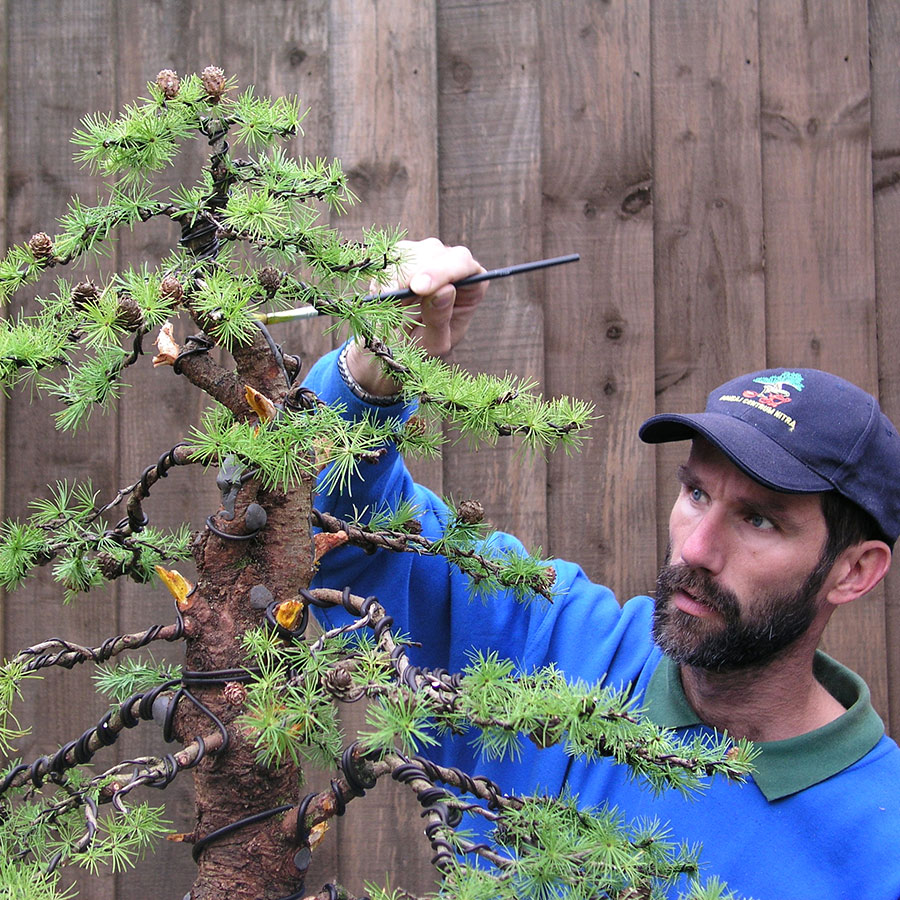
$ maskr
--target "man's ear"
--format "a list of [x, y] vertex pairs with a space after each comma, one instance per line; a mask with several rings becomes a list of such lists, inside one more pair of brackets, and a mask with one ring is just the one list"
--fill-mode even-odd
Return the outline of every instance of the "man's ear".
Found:
[[876, 540], [869, 540], [845, 549], [838, 557], [829, 576], [832, 585], [824, 597], [830, 604], [839, 605], [852, 601], [871, 591], [884, 577], [889, 569], [891, 561], [891, 550], [886, 543]]

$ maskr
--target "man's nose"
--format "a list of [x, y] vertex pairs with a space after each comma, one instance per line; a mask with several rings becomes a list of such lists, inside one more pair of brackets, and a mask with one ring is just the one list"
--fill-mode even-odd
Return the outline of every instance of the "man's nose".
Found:
[[700, 569], [715, 575], [720, 573], [724, 564], [723, 523], [716, 510], [709, 510], [689, 524], [680, 548], [680, 562], [692, 569]]

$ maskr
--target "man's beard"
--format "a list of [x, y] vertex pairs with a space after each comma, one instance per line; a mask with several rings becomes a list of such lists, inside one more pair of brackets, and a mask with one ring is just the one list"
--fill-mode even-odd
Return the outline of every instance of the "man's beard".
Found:
[[[809, 628], [819, 607], [817, 596], [831, 566], [821, 560], [798, 589], [789, 593], [771, 593], [758, 598], [742, 613], [737, 594], [718, 585], [706, 573], [683, 566], [670, 566], [667, 560], [658, 577], [653, 623], [653, 637], [662, 650], [677, 663], [720, 672], [760, 666], [770, 661], [792, 644]], [[677, 609], [671, 601], [672, 593], [682, 590], [720, 615], [725, 623], [692, 616]]]

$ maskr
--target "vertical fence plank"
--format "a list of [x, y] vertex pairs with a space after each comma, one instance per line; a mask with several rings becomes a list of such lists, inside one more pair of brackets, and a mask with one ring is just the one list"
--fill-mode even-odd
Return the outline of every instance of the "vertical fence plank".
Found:
[[[41, 229], [51, 235], [72, 194], [83, 192], [86, 204], [95, 202], [95, 181], [75, 166], [68, 137], [84, 108], [111, 107], [113, 70], [112, 3], [98, 0], [74, 0], [70, 3], [12, 4], [8, 10], [8, 67], [7, 116], [16, 125], [7, 132], [8, 196], [8, 241], [22, 242]], [[93, 415], [89, 429], [73, 434], [55, 432], [51, 416], [56, 405], [46, 401], [30, 406], [27, 390], [15, 393], [8, 404], [6, 430], [6, 516], [24, 517], [29, 499], [47, 494], [46, 484], [64, 478], [91, 481], [104, 496], [113, 488], [115, 469], [101, 465], [116, 454], [116, 416]], [[6, 657], [46, 636], [48, 629], [79, 642], [94, 643], [101, 625], [116, 621], [112, 590], [85, 596], [69, 607], [61, 608], [62, 591], [43, 570], [20, 590], [6, 596]], [[105, 713], [105, 702], [95, 696], [89, 670], [50, 671], [42, 681], [27, 684], [20, 713], [23, 720], [34, 724], [35, 733], [18, 744], [22, 758], [33, 759], [76, 737]], [[113, 897], [114, 879], [106, 875], [87, 884], [80, 895], [87, 900]], [[41, 282], [37, 292], [47, 296], [55, 288], [53, 275]], [[62, 277], [84, 277], [82, 273], [60, 272]]]
[[[482, 2], [455, 0], [439, 5], [439, 90], [441, 233], [450, 242], [468, 243], [488, 268], [539, 257], [541, 250], [539, 28], [535, 2]], [[483, 501], [487, 519], [493, 526], [516, 533], [528, 546], [546, 546], [545, 464], [540, 458], [520, 457], [511, 443], [502, 441], [497, 447], [469, 451], [460, 444], [445, 456], [445, 491], [458, 500], [476, 496]], [[543, 314], [540, 290], [542, 277], [527, 275], [492, 284], [464, 344], [452, 355], [455, 362], [474, 371], [502, 372], [543, 380]]]
[[[877, 363], [868, 58], [866, 2], [855, 0], [816, 5], [765, 0], [760, 6], [760, 45], [763, 56], [762, 119], [765, 140], [763, 162], [765, 203], [768, 358], [772, 365], [811, 366], [832, 371], [869, 390], [877, 390]], [[887, 705], [883, 591], [838, 611], [822, 647], [863, 675], [871, 689], [876, 708], [886, 715]]]
[[[756, 2], [749, 0], [724, 5], [713, 2], [690, 3], [667, 0], [653, 4], [654, 204], [656, 270], [656, 372], [659, 412], [702, 410], [708, 392], [728, 378], [765, 364], [765, 341], [758, 107], [759, 60], [757, 53]], [[665, 547], [669, 509], [674, 498], [673, 473], [686, 452], [683, 444], [663, 445], [658, 450], [659, 493], [658, 498], [659, 545]]]
[[[878, 345], [878, 379], [882, 408], [895, 423], [900, 421], [900, 358], [896, 352], [900, 342], [900, 312], [896, 299], [900, 293], [900, 255], [895, 251], [900, 243], [900, 121], [896, 114], [900, 98], [900, 83], [896, 77], [900, 67], [900, 7], [889, 0], [874, 0], [869, 5], [869, 55], [871, 62], [872, 99], [872, 137], [876, 298]], [[900, 576], [896, 564], [886, 583], [886, 648], [896, 648], [900, 639]], [[900, 654], [888, 651], [886, 657], [889, 695], [886, 710], [895, 732], [900, 721]]]
[[[556, 454], [549, 460], [548, 521], [551, 555], [577, 560], [593, 578], [613, 587], [622, 599], [651, 589], [655, 570], [655, 472], [653, 451], [638, 441], [638, 427], [654, 411], [653, 246], [652, 223], [649, 1], [615, 5], [546, 2], [541, 5], [542, 171], [544, 253], [549, 256], [578, 251], [582, 261], [547, 275], [545, 300], [546, 392], [582, 396], [596, 403], [599, 418], [582, 450], [575, 455]], [[636, 535], [652, 536], [650, 540], [635, 540]]]
[[[291, 14], [285, 15], [283, 9], [265, 0], [258, 0], [257, 7], [269, 13], [262, 19], [264, 27], [257, 27], [255, 57], [272, 58], [278, 64], [266, 80], [269, 89], [284, 95], [297, 95], [306, 114], [302, 126], [302, 134], [291, 142], [290, 149], [297, 157], [306, 159], [329, 158], [332, 154], [331, 132], [333, 119], [332, 97], [329, 87], [330, 55], [330, 0], [306, 0], [301, 4], [286, 5]], [[314, 319], [274, 327], [273, 336], [290, 353], [299, 353], [303, 359], [303, 371], [307, 371], [315, 359], [335, 346], [336, 336], [324, 334], [323, 320]], [[240, 34], [243, 28], [242, 19], [243, 8], [231, 5], [229, 9], [230, 33]], [[284, 20], [279, 24], [271, 18], [275, 10]]]
[[[438, 233], [438, 210], [436, 93], [435, 2], [406, 2], [386, 5], [375, 0], [342, 0], [331, 4], [330, 106], [333, 122], [333, 139], [330, 154], [343, 161], [348, 183], [360, 201], [334, 223], [350, 237], [358, 236], [363, 228], [376, 224], [383, 228], [402, 227], [411, 239], [420, 239]], [[442, 490], [442, 467], [439, 460], [410, 459], [409, 464], [415, 478], [440, 494]]]
[[[371, 0], [335, 0], [330, 5], [329, 100], [332, 117], [331, 155], [342, 160], [351, 188], [361, 201], [333, 223], [349, 238], [375, 223], [383, 227], [403, 226], [413, 238], [437, 232], [437, 154], [435, 122], [436, 39], [434, 2], [403, 0], [387, 4]], [[408, 790], [393, 782], [380, 784], [367, 796], [365, 813], [352, 807], [346, 817], [335, 822], [329, 839], [338, 845], [339, 877], [350, 890], [361, 893], [366, 879], [382, 880], [392, 872], [391, 884], [416, 893], [428, 890], [435, 880], [414, 797]], [[417, 478], [441, 491], [441, 466], [421, 463], [413, 466]], [[341, 714], [348, 732], [354, 733], [362, 724], [364, 709], [360, 705], [344, 707]], [[389, 607], [390, 597], [379, 598]]]

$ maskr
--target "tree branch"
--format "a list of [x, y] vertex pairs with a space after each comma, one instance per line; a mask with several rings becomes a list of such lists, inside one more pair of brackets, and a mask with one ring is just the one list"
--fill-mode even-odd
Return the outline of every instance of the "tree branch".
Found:
[[76, 665], [87, 661], [101, 663], [125, 651], [138, 649], [154, 641], [175, 641], [182, 637], [184, 626], [180, 621], [168, 626], [155, 625], [142, 632], [124, 634], [109, 638], [97, 647], [91, 648], [75, 644], [60, 638], [52, 638], [22, 650], [9, 662], [13, 664], [24, 664], [23, 674], [56, 665], [66, 668], [72, 668]]

